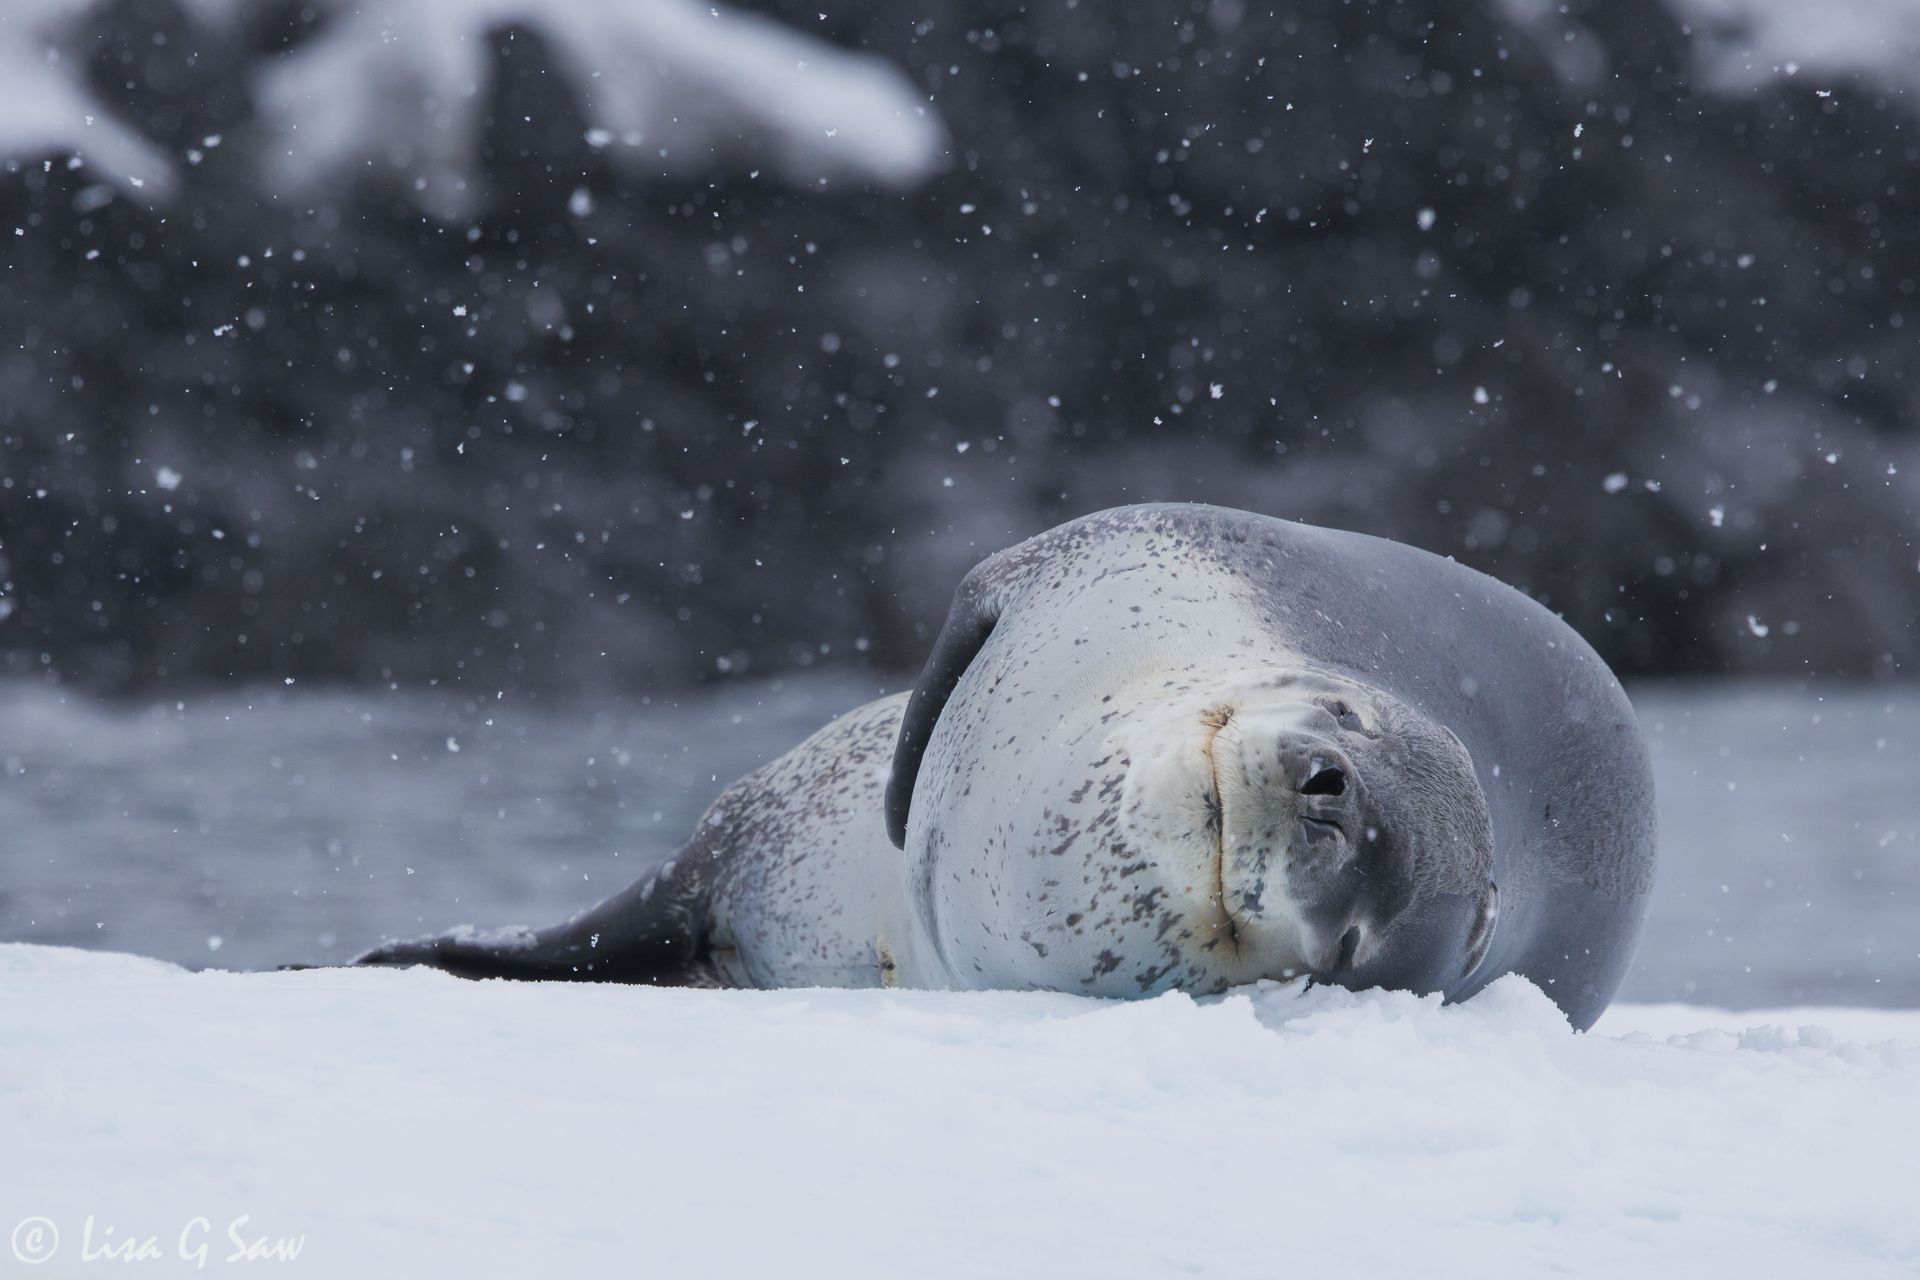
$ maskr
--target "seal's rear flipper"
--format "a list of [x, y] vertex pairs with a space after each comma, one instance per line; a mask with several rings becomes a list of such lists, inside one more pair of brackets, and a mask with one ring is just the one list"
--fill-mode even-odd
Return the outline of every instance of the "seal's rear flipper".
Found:
[[597, 981], [682, 985], [696, 979], [706, 943], [705, 878], [698, 874], [684, 850], [631, 887], [560, 924], [537, 930], [521, 927], [481, 931], [468, 926], [430, 937], [388, 943], [354, 959], [353, 964], [395, 967], [430, 966], [466, 978]]

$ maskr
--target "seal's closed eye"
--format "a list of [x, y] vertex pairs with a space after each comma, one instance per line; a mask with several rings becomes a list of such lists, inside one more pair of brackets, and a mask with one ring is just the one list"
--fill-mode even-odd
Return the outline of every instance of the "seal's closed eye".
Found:
[[1338, 697], [1316, 699], [1317, 703], [1329, 714], [1342, 729], [1359, 734], [1370, 739], [1378, 736], [1348, 701]]

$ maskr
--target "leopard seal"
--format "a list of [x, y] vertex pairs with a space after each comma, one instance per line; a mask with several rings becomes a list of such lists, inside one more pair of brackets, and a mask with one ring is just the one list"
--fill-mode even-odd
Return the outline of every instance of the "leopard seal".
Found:
[[1619, 682], [1572, 628], [1522, 593], [1453, 561], [1383, 539], [1201, 505], [1138, 505], [1088, 515], [990, 556], [964, 577], [914, 690], [854, 710], [719, 795], [686, 845], [631, 888], [555, 927], [452, 933], [375, 948], [359, 963], [433, 965], [464, 975], [713, 985], [1044, 989], [1109, 997], [1212, 992], [1263, 979], [1400, 988], [1462, 1000], [1508, 972], [1532, 979], [1582, 1030], [1599, 1017], [1625, 974], [1640, 930], [1655, 863], [1653, 783], [1645, 744]]

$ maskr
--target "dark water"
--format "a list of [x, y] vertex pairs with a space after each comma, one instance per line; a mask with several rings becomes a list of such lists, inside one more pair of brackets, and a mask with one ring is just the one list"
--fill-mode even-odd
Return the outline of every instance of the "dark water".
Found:
[[1637, 688], [1633, 695], [1651, 744], [1660, 801], [1662, 861], [1646, 932], [1624, 999], [1679, 999], [1735, 1007], [1806, 1002], [1920, 1007], [1920, 686], [1844, 685], [1811, 692], [1784, 686], [1739, 683]]
[[[812, 679], [725, 687], [682, 699], [550, 709], [509, 700], [481, 704], [428, 694], [253, 692], [118, 709], [30, 685], [0, 686], [0, 939], [130, 950], [193, 965], [247, 968], [286, 962], [340, 960], [380, 938], [451, 925], [549, 922], [621, 886], [680, 841], [718, 787], [880, 690], [852, 679]], [[1821, 690], [1741, 683], [1643, 687], [1635, 692], [1652, 743], [1661, 796], [1664, 859], [1646, 936], [1624, 997], [1749, 1007], [1813, 1002], [1920, 1006], [1920, 687], [1858, 685]]]

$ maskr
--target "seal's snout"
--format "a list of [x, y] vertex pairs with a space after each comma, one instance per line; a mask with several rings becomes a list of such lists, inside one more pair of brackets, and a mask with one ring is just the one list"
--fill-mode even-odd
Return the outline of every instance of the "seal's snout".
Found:
[[1315, 845], [1313, 827], [1325, 834], [1353, 835], [1351, 820], [1361, 789], [1355, 765], [1333, 738], [1313, 722], [1316, 707], [1265, 707], [1239, 714], [1221, 736], [1232, 738], [1232, 758], [1221, 779], [1222, 798], [1229, 813], [1239, 808], [1243, 831], [1283, 848], [1304, 843], [1290, 838], [1297, 824], [1307, 826], [1305, 846]]
[[1152, 853], [1151, 867], [1172, 900], [1191, 903], [1195, 959], [1205, 965], [1225, 964], [1232, 980], [1348, 969], [1367, 958], [1373, 937], [1352, 907], [1369, 882], [1368, 858], [1378, 846], [1365, 736], [1348, 702], [1241, 688], [1217, 702], [1171, 706], [1167, 715], [1133, 728], [1124, 744], [1127, 761], [1119, 834], [1128, 848]]
[[[1221, 732], [1215, 748], [1223, 832], [1221, 878], [1233, 916], [1247, 927], [1270, 918], [1303, 928], [1312, 914], [1309, 906], [1329, 896], [1329, 883], [1343, 877], [1363, 843], [1366, 824], [1360, 818], [1364, 789], [1353, 761], [1334, 738], [1337, 728], [1323, 710], [1313, 703], [1279, 703], [1241, 709]], [[1308, 946], [1312, 952], [1338, 951], [1337, 929], [1329, 947]]]

